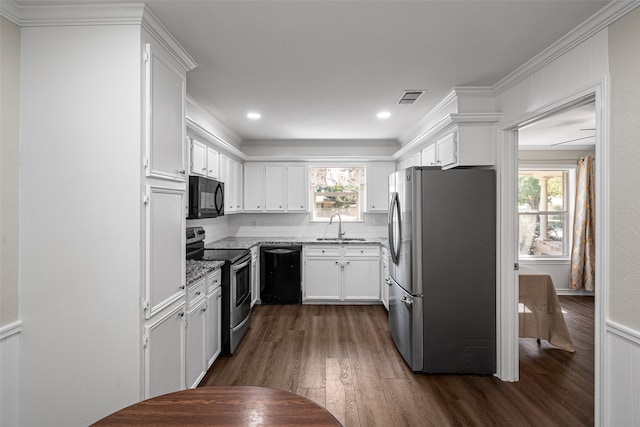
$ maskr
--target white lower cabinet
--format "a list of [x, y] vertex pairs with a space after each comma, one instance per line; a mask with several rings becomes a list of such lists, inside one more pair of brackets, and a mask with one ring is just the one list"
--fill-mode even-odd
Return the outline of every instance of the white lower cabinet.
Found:
[[206, 277], [190, 285], [187, 290], [186, 328], [185, 349], [185, 384], [187, 388], [196, 388], [205, 375], [207, 371], [221, 352], [221, 270], [218, 269], [208, 273]]
[[319, 258], [306, 256], [305, 261], [305, 289], [304, 296], [306, 301], [341, 301], [342, 273], [339, 263], [340, 259], [331, 257], [327, 258]]
[[205, 354], [207, 319], [206, 310], [207, 312], [207, 302], [205, 298], [196, 300], [198, 301], [187, 311], [186, 328], [186, 371], [185, 379], [187, 388], [195, 388], [206, 373], [207, 366], [206, 365]]
[[331, 246], [311, 246], [306, 248], [305, 255], [305, 269], [304, 298], [306, 302], [321, 301], [373, 302], [380, 300], [380, 262], [378, 246], [329, 245]]
[[185, 355], [185, 304], [183, 300], [182, 302], [163, 311], [147, 321], [144, 328], [144, 347], [145, 369], [144, 399], [151, 398], [159, 395], [184, 389]]
[[221, 287], [219, 286], [207, 295], [207, 321], [206, 319], [207, 327], [206, 350], [207, 369], [212, 365], [221, 352]]

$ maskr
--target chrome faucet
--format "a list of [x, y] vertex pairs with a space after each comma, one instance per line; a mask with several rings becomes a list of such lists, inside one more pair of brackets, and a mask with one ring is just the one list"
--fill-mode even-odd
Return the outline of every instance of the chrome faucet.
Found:
[[331, 226], [333, 218], [333, 217], [337, 215], [339, 220], [338, 237], [338, 239], [342, 239], [344, 234], [347, 232], [342, 232], [342, 226], [341, 215], [337, 212], [335, 212], [331, 215], [329, 223]]

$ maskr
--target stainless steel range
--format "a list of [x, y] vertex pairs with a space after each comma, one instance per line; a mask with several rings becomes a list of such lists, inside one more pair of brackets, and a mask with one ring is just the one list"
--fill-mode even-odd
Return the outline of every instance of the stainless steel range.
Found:
[[204, 247], [205, 232], [202, 227], [191, 227], [186, 230], [187, 244], [187, 259], [209, 261], [225, 261], [222, 270], [222, 353], [227, 354], [233, 354], [241, 340], [250, 326], [251, 298], [251, 273], [250, 269], [251, 257], [250, 251], [246, 249], [208, 249]]

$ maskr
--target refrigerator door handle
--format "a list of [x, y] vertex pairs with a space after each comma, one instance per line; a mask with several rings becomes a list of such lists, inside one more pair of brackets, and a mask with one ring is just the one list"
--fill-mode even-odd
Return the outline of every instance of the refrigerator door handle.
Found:
[[400, 210], [398, 192], [392, 192], [388, 216], [388, 229], [390, 253], [393, 264], [397, 264], [400, 250], [401, 238], [401, 233]]

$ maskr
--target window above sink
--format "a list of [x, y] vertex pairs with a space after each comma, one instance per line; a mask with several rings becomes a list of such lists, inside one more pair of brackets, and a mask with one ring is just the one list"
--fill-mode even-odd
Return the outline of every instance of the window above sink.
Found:
[[310, 192], [312, 201], [311, 206], [311, 221], [329, 221], [331, 215], [337, 212], [341, 215], [342, 221], [347, 222], [363, 221], [363, 214], [365, 175], [365, 167], [309, 167]]

